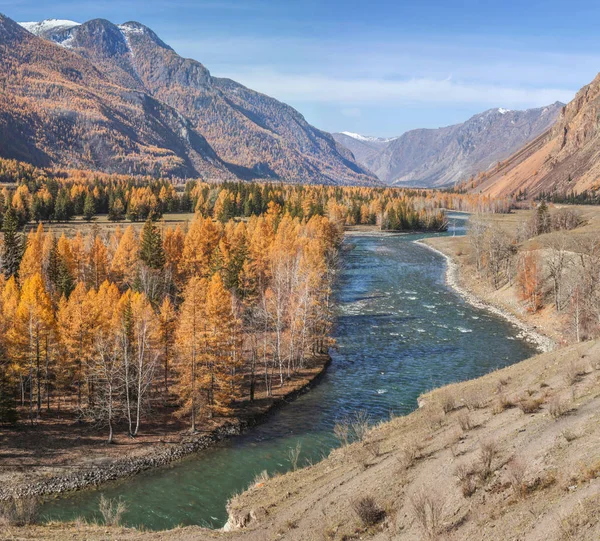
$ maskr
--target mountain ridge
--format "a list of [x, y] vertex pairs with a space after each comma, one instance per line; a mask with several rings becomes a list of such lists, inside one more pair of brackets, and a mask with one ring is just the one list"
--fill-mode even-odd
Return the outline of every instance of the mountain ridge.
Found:
[[21, 159], [43, 167], [51, 165], [97, 168], [110, 173], [131, 173], [212, 179], [271, 180], [308, 183], [369, 185], [380, 184], [376, 177], [355, 162], [351, 153], [341, 146], [328, 134], [308, 124], [302, 115], [288, 105], [229, 80], [216, 78], [199, 62], [181, 57], [147, 26], [131, 21], [118, 25], [103, 19], [95, 19], [82, 23], [60, 20], [24, 23], [29, 30], [0, 14], [0, 61], [11, 68], [0, 75], [4, 91], [0, 92], [0, 136], [2, 157]]
[[555, 124], [548, 132], [521, 148], [514, 154], [497, 170], [484, 175], [475, 182], [465, 186], [470, 190], [495, 196], [518, 195], [529, 198], [543, 195], [566, 195], [570, 193], [579, 193], [590, 190], [595, 191], [599, 188], [600, 168], [600, 73], [593, 81], [579, 90], [573, 100], [563, 107]]
[[386, 140], [361, 136], [357, 138], [344, 132], [333, 134], [337, 141], [348, 146], [359, 162], [374, 173], [384, 182], [394, 185], [411, 185], [425, 187], [438, 187], [457, 183], [480, 171], [488, 169], [509, 156], [524, 144], [533, 139], [551, 127], [564, 104], [556, 102], [549, 106], [521, 111], [493, 108], [472, 116], [465, 122], [439, 128], [428, 128], [411, 130], [399, 136]]

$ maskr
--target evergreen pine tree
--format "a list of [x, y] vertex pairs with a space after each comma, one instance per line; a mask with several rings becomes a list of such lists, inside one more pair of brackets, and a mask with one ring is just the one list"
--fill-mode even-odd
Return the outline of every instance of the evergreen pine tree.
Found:
[[2, 259], [3, 269], [6, 277], [18, 276], [18, 271], [23, 253], [23, 244], [21, 234], [17, 232], [18, 226], [18, 219], [14, 209], [11, 205], [6, 213], [4, 218], [2, 230], [4, 234], [4, 242], [2, 254]]
[[72, 211], [73, 213], [71, 202], [67, 190], [63, 188], [59, 192], [56, 200], [54, 212], [54, 218], [56, 221], [63, 222], [68, 221], [72, 216]]
[[154, 223], [150, 218], [145, 223], [144, 227], [142, 231], [140, 250], [140, 259], [151, 269], [159, 270], [163, 268], [165, 264], [165, 255], [160, 234]]
[[95, 203], [92, 194], [88, 192], [86, 196], [83, 211], [83, 215], [86, 221], [90, 222], [94, 217], [96, 213]]

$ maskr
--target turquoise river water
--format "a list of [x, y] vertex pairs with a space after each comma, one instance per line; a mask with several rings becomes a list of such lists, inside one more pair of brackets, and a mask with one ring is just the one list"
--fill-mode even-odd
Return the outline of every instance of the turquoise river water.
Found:
[[[219, 528], [227, 521], [226, 504], [230, 496], [245, 489], [260, 471], [285, 471], [289, 469], [289, 450], [300, 442], [302, 449], [300, 463], [319, 459], [337, 445], [332, 431], [336, 420], [359, 410], [367, 410], [374, 422], [389, 417], [391, 413], [404, 415], [417, 408], [417, 397], [423, 392], [446, 383], [478, 377], [494, 369], [517, 362], [535, 353], [533, 345], [518, 338], [519, 330], [497, 316], [471, 306], [444, 284], [445, 263], [442, 257], [413, 241], [426, 235], [347, 235], [340, 278], [337, 284], [338, 317], [335, 332], [337, 347], [331, 352], [333, 361], [319, 384], [289, 405], [272, 413], [264, 423], [239, 436], [164, 468], [45, 503], [41, 514], [48, 519], [68, 520], [80, 516], [93, 520], [98, 518], [98, 500], [101, 493], [108, 497], [121, 497], [126, 503], [125, 524], [152, 529], [164, 529], [180, 525], [198, 524]], [[464, 216], [454, 215], [449, 234], [463, 234]]]

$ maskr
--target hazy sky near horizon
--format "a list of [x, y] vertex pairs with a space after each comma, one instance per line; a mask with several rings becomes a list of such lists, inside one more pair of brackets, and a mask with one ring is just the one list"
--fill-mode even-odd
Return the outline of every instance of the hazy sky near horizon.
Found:
[[572, 9], [555, 0], [456, 1], [438, 0], [365, 2], [356, 0], [244, 0], [76, 0], [0, 0], [0, 12], [20, 22], [56, 18], [83, 21], [102, 17], [118, 24], [133, 19], [149, 26], [180, 54], [201, 61], [213, 75], [227, 77], [293, 105], [314, 125], [328, 131], [352, 131], [368, 135], [393, 136], [418, 127], [432, 128], [464, 121], [474, 114], [493, 107], [518, 109], [541, 106], [557, 101], [568, 102], [579, 88], [593, 79], [600, 68], [597, 22], [600, 18], [600, 2], [582, 2]]

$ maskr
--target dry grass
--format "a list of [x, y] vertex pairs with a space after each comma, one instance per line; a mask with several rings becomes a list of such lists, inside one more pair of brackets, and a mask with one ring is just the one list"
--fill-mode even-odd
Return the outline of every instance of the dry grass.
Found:
[[365, 438], [370, 429], [371, 421], [370, 416], [367, 411], [363, 410], [356, 412], [349, 422], [350, 431], [353, 436], [355, 441], [362, 442]]
[[28, 526], [36, 523], [38, 518], [39, 503], [36, 498], [11, 498], [4, 501], [0, 501], [0, 525], [7, 527], [10, 526]]
[[411, 441], [404, 446], [401, 451], [401, 464], [403, 468], [407, 469], [414, 465], [416, 461], [420, 456], [421, 448], [417, 442]]
[[270, 476], [267, 470], [263, 470], [263, 471], [255, 476], [253, 482], [251, 486], [261, 486], [270, 479]]
[[463, 410], [458, 413], [457, 418], [458, 423], [462, 431], [466, 432], [472, 429], [474, 426], [469, 411]]
[[458, 405], [456, 399], [450, 392], [446, 390], [441, 392], [438, 397], [439, 403], [444, 413], [447, 414], [456, 409], [457, 409]]
[[576, 432], [572, 430], [567, 428], [562, 430], [561, 434], [565, 440], [569, 443], [577, 439], [579, 436]]
[[466, 395], [464, 399], [464, 403], [468, 410], [471, 411], [478, 409], [486, 408], [488, 400], [487, 397], [483, 392], [475, 390], [476, 391], [471, 391]]
[[515, 402], [508, 397], [504, 392], [501, 392], [498, 397], [493, 406], [492, 411], [495, 415], [499, 414], [508, 409], [515, 407]]
[[526, 414], [531, 414], [539, 411], [540, 407], [544, 402], [544, 397], [539, 397], [535, 398], [528, 396], [530, 397], [522, 397], [517, 401], [517, 405], [522, 412]]
[[564, 415], [572, 410], [572, 402], [569, 398], [564, 398], [556, 394], [551, 400], [548, 405], [548, 410], [551, 416], [556, 419]]
[[480, 443], [479, 464], [479, 475], [483, 481], [487, 480], [493, 471], [492, 467], [494, 459], [497, 453], [498, 447], [497, 443], [493, 440], [491, 440]]
[[581, 537], [582, 530], [592, 525], [597, 524], [600, 519], [598, 508], [600, 504], [600, 496], [596, 495], [579, 502], [571, 512], [562, 516], [559, 520], [559, 539], [563, 541], [578, 541]]
[[567, 367], [564, 374], [564, 379], [568, 386], [571, 386], [578, 382], [580, 378], [586, 374], [586, 364], [580, 360], [572, 361]]
[[527, 466], [524, 460], [517, 458], [513, 458], [508, 463], [506, 467], [508, 479], [515, 495], [519, 499], [524, 497], [527, 491], [527, 487], [525, 483], [525, 478], [527, 471]]
[[126, 504], [121, 500], [106, 498], [102, 493], [99, 503], [99, 510], [106, 526], [120, 526], [121, 524], [123, 514], [126, 512], [127, 508]]
[[300, 442], [298, 442], [294, 448], [290, 448], [288, 454], [288, 459], [291, 465], [292, 471], [296, 471], [298, 468], [299, 459], [301, 452], [302, 447]]

